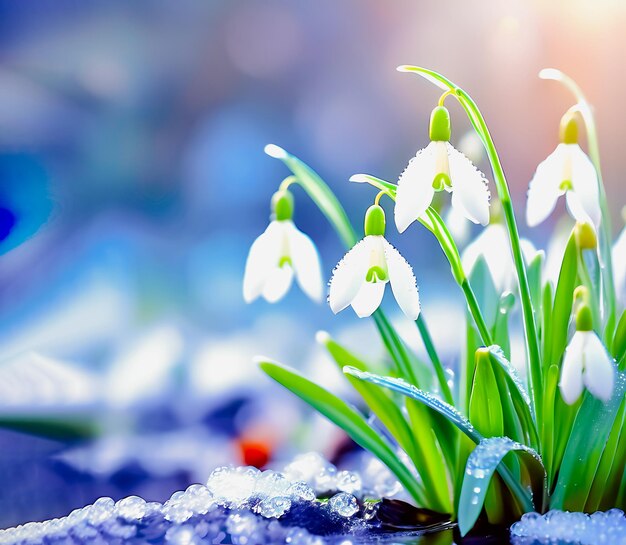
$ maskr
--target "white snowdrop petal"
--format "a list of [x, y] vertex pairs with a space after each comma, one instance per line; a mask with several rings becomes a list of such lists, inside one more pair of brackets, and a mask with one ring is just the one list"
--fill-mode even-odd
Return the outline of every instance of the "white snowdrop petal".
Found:
[[615, 367], [612, 359], [608, 353], [604, 345], [595, 332], [583, 332], [586, 336], [586, 343], [584, 349], [584, 361], [583, 382], [587, 389], [597, 398], [607, 402], [612, 396], [615, 380]]
[[512, 288], [515, 282], [514, 265], [508, 242], [508, 237], [505, 227], [500, 224], [491, 224], [465, 249], [462, 255], [462, 264], [466, 274], [470, 274], [479, 258], [483, 257], [491, 275], [495, 287], [501, 293]]
[[618, 298], [626, 305], [626, 226], [622, 231], [614, 244], [612, 253], [615, 282], [616, 289]]
[[338, 264], [334, 270], [330, 282], [328, 299], [331, 309], [335, 314], [346, 308], [356, 296], [367, 273], [368, 261], [372, 241], [370, 237], [365, 237], [354, 246], [344, 257]]
[[351, 304], [356, 314], [361, 318], [370, 316], [381, 304], [386, 282], [375, 282], [375, 283], [363, 281], [356, 296], [352, 301]]
[[384, 240], [384, 248], [392, 291], [398, 304], [406, 316], [412, 320], [416, 320], [420, 312], [420, 304], [419, 293], [412, 267], [392, 245], [388, 241]]
[[246, 261], [243, 285], [243, 293], [244, 299], [248, 304], [259, 297], [263, 291], [263, 287], [271, 273], [277, 265], [282, 244], [283, 228], [277, 221], [272, 221], [261, 235], [252, 244]]
[[274, 303], [283, 298], [291, 286], [293, 278], [293, 270], [291, 266], [287, 265], [281, 267], [276, 266], [271, 272], [263, 287], [262, 295], [269, 303]]
[[467, 218], [473, 222], [485, 225], [489, 224], [489, 209], [490, 193], [488, 183], [485, 177], [470, 160], [448, 143], [447, 145], [450, 168], [450, 175], [452, 183], [452, 205], [460, 209]]
[[433, 183], [435, 175], [435, 142], [431, 142], [427, 147], [418, 151], [415, 157], [411, 159], [405, 170], [399, 177], [394, 210], [394, 219], [399, 232], [405, 231], [408, 227], [412, 223], [425, 212], [430, 205], [434, 195]]
[[319, 255], [314, 243], [307, 235], [303, 233], [291, 222], [286, 222], [288, 225], [287, 234], [289, 241], [290, 252], [296, 279], [301, 288], [309, 297], [315, 301], [321, 301], [323, 294], [323, 287], [321, 267]]
[[571, 190], [566, 192], [566, 204], [570, 215], [577, 221], [587, 223], [597, 228], [597, 224], [592, 219], [577, 193]]
[[545, 220], [552, 212], [556, 205], [558, 198], [562, 193], [560, 186], [563, 180], [563, 172], [567, 150], [564, 144], [559, 144], [555, 150], [543, 161], [538, 165], [535, 173], [530, 183], [527, 198], [526, 218], [527, 224], [531, 227], [536, 226]]
[[599, 189], [599, 184], [596, 170], [591, 160], [582, 150], [578, 144], [570, 144], [569, 147], [571, 155], [572, 165], [572, 181], [573, 190], [577, 197], [582, 208], [591, 219], [592, 222], [596, 227], [600, 225], [601, 215]]
[[582, 332], [577, 331], [574, 334], [566, 350], [563, 362], [560, 382], [559, 386], [563, 400], [570, 405], [576, 402], [582, 393], [583, 389], [583, 380], [582, 376], [583, 370], [583, 351], [585, 343], [585, 338]]

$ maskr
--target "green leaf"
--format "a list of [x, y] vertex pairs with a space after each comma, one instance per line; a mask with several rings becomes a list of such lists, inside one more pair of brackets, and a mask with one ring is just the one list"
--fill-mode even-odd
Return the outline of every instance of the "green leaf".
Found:
[[[361, 396], [367, 405], [389, 431], [401, 447], [414, 462], [420, 455], [410, 428], [398, 405], [386, 392], [375, 386], [348, 376], [350, 383]], [[328, 334], [318, 334], [318, 341], [325, 346], [341, 371], [345, 365], [350, 365], [362, 371], [367, 371], [369, 366], [351, 352], [332, 339]]]
[[497, 291], [489, 268], [483, 256], [480, 256], [476, 261], [469, 275], [469, 280], [486, 323], [491, 330], [494, 326], [498, 312], [499, 301], [500, 297]]
[[612, 345], [612, 353], [618, 363], [619, 368], [623, 371], [626, 364], [626, 309], [622, 314], [618, 323]]
[[302, 187], [316, 204], [337, 232], [346, 248], [351, 248], [357, 243], [358, 239], [356, 234], [341, 203], [320, 176], [302, 161], [278, 146], [270, 143], [265, 148], [265, 153], [272, 157], [282, 160], [295, 176]]
[[552, 290], [552, 286], [551, 282], [547, 282], [544, 287], [542, 295], [541, 314], [541, 338], [542, 348], [543, 372], [545, 374], [552, 363], [550, 363], [550, 354], [552, 338], [551, 332], [552, 330], [552, 311], [553, 307]]
[[545, 255], [543, 251], [539, 251], [532, 259], [527, 268], [530, 293], [533, 304], [533, 308], [535, 309], [535, 317], [536, 323], [540, 321], [539, 309], [541, 309], [542, 285], [542, 271]]
[[[429, 393], [421, 390], [399, 379], [391, 377], [384, 377], [367, 372], [363, 372], [351, 367], [346, 367], [343, 372], [362, 380], [367, 381], [395, 391], [422, 403], [434, 412], [444, 417], [477, 445], [483, 439], [481, 435], [463, 415], [455, 408]], [[520, 505], [525, 512], [533, 509], [532, 501], [527, 492], [518, 481], [514, 479], [507, 466], [498, 466], [498, 471]]]
[[[617, 458], [617, 454], [620, 436], [624, 430], [625, 411], [626, 407], [625, 401], [623, 399], [620, 407], [605, 445], [598, 467], [594, 476], [593, 481], [585, 507], [585, 512], [594, 512], [600, 509], [603, 502], [607, 505], [614, 506], [616, 491], [614, 488], [612, 497], [607, 497], [612, 492], [611, 487], [612, 483], [608, 480], [614, 465], [622, 466], [621, 459]], [[613, 480], [619, 482], [619, 478]]]
[[466, 417], [461, 414], [457, 409], [431, 394], [420, 389], [415, 386], [404, 381], [404, 380], [392, 377], [384, 377], [370, 373], [361, 371], [352, 367], [344, 367], [343, 371], [347, 374], [368, 382], [384, 387], [421, 402], [435, 412], [440, 414], [476, 443], [477, 443], [483, 438]]
[[489, 351], [484, 349], [478, 349], [475, 355], [475, 367], [469, 405], [469, 420], [481, 435], [488, 437], [501, 436], [504, 432], [502, 405], [496, 380], [489, 355]]
[[383, 439], [379, 433], [369, 426], [363, 416], [345, 402], [320, 386], [305, 378], [293, 370], [274, 362], [263, 360], [259, 360], [259, 366], [267, 375], [299, 397], [346, 432], [355, 442], [381, 460], [394, 474], [403, 485], [409, 494], [421, 505], [427, 504], [428, 497], [423, 487], [401, 461], [388, 443]]
[[[536, 448], [539, 443], [538, 433], [533, 416], [530, 398], [516, 370], [511, 364], [497, 345], [488, 347], [492, 361], [496, 364], [495, 374], [503, 404], [505, 421], [505, 434], [509, 435], [514, 439], [522, 442], [522, 438], [513, 433], [519, 424], [522, 429], [524, 442]], [[510, 412], [511, 404], [514, 412]]]
[[593, 397], [589, 392], [585, 392], [583, 401], [577, 414], [560, 466], [559, 475], [551, 501], [551, 507], [555, 509], [565, 509], [573, 511], [581, 511], [585, 506], [591, 487], [611, 430], [613, 426], [624, 397], [626, 380], [626, 376], [618, 372], [615, 388], [611, 399], [606, 403]]
[[547, 365], [560, 362], [567, 344], [568, 330], [572, 309], [573, 301], [573, 293], [577, 283], [577, 265], [578, 255], [574, 231], [570, 235], [564, 254], [557, 285], [555, 292], [551, 323], [551, 344], [549, 354], [547, 354], [548, 359], [543, 365]]
[[[482, 440], [470, 455], [468, 459], [460, 496], [458, 516], [459, 528], [462, 536], [466, 535], [473, 526], [481, 512], [492, 476], [506, 454], [513, 451], [517, 451], [525, 455], [524, 461], [528, 462], [527, 467], [531, 476], [533, 496], [540, 510], [544, 493], [545, 473], [539, 455], [532, 449], [514, 441], [507, 437], [495, 437]], [[519, 506], [524, 510], [532, 509], [532, 504]]]

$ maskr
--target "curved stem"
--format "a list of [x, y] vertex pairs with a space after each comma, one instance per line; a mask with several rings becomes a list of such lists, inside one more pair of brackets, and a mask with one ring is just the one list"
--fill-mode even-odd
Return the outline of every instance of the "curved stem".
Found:
[[298, 180], [296, 176], [292, 175], [290, 175], [283, 180], [279, 186], [279, 191], [283, 191], [289, 189], [287, 188], [293, 184], [297, 184]]
[[562, 84], [573, 94], [577, 101], [576, 108], [583, 120], [586, 129], [589, 154], [597, 173], [599, 185], [600, 203], [602, 218], [601, 224], [602, 232], [600, 247], [604, 300], [608, 310], [606, 336], [611, 336], [616, 317], [616, 295], [614, 283], [611, 247], [612, 238], [610, 214], [604, 185], [602, 177], [598, 136], [592, 109], [583, 92], [574, 80], [559, 70], [553, 69], [544, 69], [538, 74], [541, 78], [554, 80]]
[[446, 378], [444, 368], [439, 358], [425, 321], [421, 313], [415, 321], [427, 353], [435, 370], [443, 398], [450, 405], [454, 406], [454, 399]]
[[530, 378], [529, 387], [534, 406], [537, 422], [542, 420], [542, 384], [541, 367], [538, 337], [527, 274], [521, 250], [519, 235], [507, 182], [494, 143], [482, 114], [473, 100], [468, 94], [448, 79], [434, 71], [414, 66], [402, 66], [397, 69], [403, 72], [410, 72], [418, 74], [445, 91], [449, 90], [454, 91], [455, 96], [463, 108], [484, 145], [491, 165], [497, 191], [503, 210], [518, 279], [520, 296], [521, 301]]
[[463, 107], [471, 112], [482, 137], [490, 162], [499, 199], [503, 210], [518, 279], [524, 325], [529, 366], [530, 379], [529, 383], [531, 396], [534, 402], [535, 413], [537, 421], [541, 423], [543, 409], [541, 363], [537, 330], [527, 273], [521, 249], [519, 234], [508, 186], [495, 145], [480, 110], [470, 96], [461, 89], [457, 88], [456, 92]]

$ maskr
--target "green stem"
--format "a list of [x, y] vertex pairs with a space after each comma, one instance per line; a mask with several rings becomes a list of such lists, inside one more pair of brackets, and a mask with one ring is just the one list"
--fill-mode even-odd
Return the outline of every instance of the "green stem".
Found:
[[504, 214], [518, 279], [529, 365], [530, 377], [530, 393], [534, 403], [535, 412], [537, 421], [541, 423], [543, 410], [542, 391], [541, 361], [536, 324], [527, 273], [520, 244], [520, 239], [509, 189], [495, 145], [481, 113], [471, 97], [461, 89], [456, 89], [461, 105], [472, 113], [480, 130], [479, 134], [482, 138], [490, 161], [496, 187]]
[[496, 187], [505, 218], [518, 279], [524, 326], [525, 338], [528, 357], [530, 378], [529, 385], [530, 393], [533, 400], [536, 418], [539, 423], [542, 417], [542, 388], [541, 365], [538, 338], [526, 268], [524, 263], [520, 245], [520, 240], [507, 182], [493, 141], [482, 114], [473, 100], [467, 93], [443, 76], [431, 70], [413, 66], [402, 66], [397, 69], [404, 72], [413, 72], [427, 79], [445, 91], [452, 90], [468, 116], [474, 128], [481, 139], [486, 150], [491, 165]]
[[586, 128], [589, 154], [597, 173], [599, 185], [600, 204], [602, 216], [601, 224], [600, 251], [605, 303], [608, 309], [605, 335], [607, 343], [611, 336], [616, 318], [616, 295], [614, 283], [611, 247], [612, 238], [610, 212], [602, 176], [598, 135], [592, 109], [580, 87], [574, 80], [559, 70], [553, 69], [548, 69], [540, 71], [540, 77], [557, 81], [564, 85], [575, 97], [577, 101], [576, 109], [580, 112]]
[[444, 368], [438, 355], [428, 329], [426, 323], [422, 314], [420, 314], [415, 322], [424, 343], [425, 348], [433, 366], [440, 386], [443, 399], [449, 404], [454, 406], [454, 401], [453, 396], [447, 381]]

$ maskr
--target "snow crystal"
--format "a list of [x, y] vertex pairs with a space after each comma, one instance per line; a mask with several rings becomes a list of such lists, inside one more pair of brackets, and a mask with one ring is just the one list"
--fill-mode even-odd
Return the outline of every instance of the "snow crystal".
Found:
[[332, 512], [344, 517], [350, 517], [357, 513], [359, 509], [357, 501], [353, 495], [344, 492], [340, 492], [329, 499], [329, 506]]
[[616, 509], [612, 509], [606, 512], [597, 512], [590, 515], [576, 512], [572, 513], [555, 510], [549, 512], [542, 516], [537, 513], [527, 513], [511, 527], [511, 537], [513, 545], [531, 545], [537, 543], [548, 545], [565, 545], [569, 544], [592, 545], [626, 545], [626, 518], [623, 511]]

